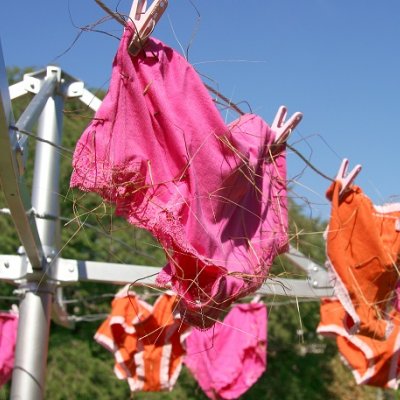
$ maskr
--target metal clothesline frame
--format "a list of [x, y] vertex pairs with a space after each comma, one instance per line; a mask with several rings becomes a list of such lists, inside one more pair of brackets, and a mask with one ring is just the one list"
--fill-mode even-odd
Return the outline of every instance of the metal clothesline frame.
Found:
[[[121, 284], [136, 282], [140, 285], [155, 285], [155, 276], [161, 269], [156, 267], [66, 259], [59, 257], [60, 249], [59, 175], [60, 165], [60, 153], [56, 147], [61, 145], [64, 100], [71, 98], [77, 98], [96, 112], [102, 101], [86, 89], [83, 82], [74, 78], [56, 66], [49, 66], [45, 69], [25, 75], [21, 82], [8, 86], [5, 64], [0, 42], [0, 181], [21, 245], [16, 255], [0, 255], [0, 279], [18, 286], [20, 298], [19, 311], [19, 323], [11, 390], [11, 399], [41, 400], [44, 396], [45, 376], [50, 326], [50, 320], [67, 327], [71, 327], [75, 319], [67, 314], [63, 301], [62, 286], [80, 281], [103, 282]], [[268, 279], [257, 293], [307, 298], [331, 296], [333, 292], [326, 269], [307, 258], [291, 246], [290, 252], [285, 255], [292, 263], [307, 272], [308, 279]], [[24, 173], [27, 156], [27, 136], [18, 132], [30, 130], [37, 121], [38, 123], [32, 195], [30, 196], [24, 180]], [[35, 95], [15, 124], [11, 100], [28, 93]]]

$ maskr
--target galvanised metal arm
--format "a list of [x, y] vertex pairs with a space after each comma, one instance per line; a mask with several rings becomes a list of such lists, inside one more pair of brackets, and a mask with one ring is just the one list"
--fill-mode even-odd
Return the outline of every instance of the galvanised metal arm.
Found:
[[[60, 69], [55, 69], [55, 73], [50, 75], [43, 83], [39, 91], [33, 98], [18, 120], [15, 126], [19, 129], [29, 131], [37, 121], [37, 120], [43, 109], [48, 99], [54, 92], [57, 82], [60, 78], [57, 76], [57, 72]], [[26, 135], [23, 142], [19, 141], [20, 148], [23, 148], [23, 145], [26, 140]]]
[[27, 256], [31, 264], [34, 269], [41, 269], [44, 259], [41, 243], [37, 229], [28, 192], [19, 166], [17, 157], [21, 155], [21, 150], [18, 143], [16, 132], [9, 129], [9, 127], [14, 121], [9, 94], [6, 71], [1, 46], [0, 44], [0, 182], [18, 234]]

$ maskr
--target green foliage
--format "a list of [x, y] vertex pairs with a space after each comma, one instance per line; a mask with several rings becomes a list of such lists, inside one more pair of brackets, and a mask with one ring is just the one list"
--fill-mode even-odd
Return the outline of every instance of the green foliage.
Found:
[[[268, 370], [250, 390], [244, 395], [242, 399], [306, 399], [310, 400], [325, 399], [339, 400], [356, 399], [371, 400], [376, 398], [376, 389], [356, 386], [350, 373], [339, 360], [334, 342], [319, 337], [315, 332], [319, 317], [319, 302], [298, 302], [285, 298], [265, 298], [268, 309]], [[122, 220], [113, 216], [113, 209], [96, 196], [69, 189], [69, 179], [71, 172], [71, 153], [61, 152], [62, 161], [59, 193], [62, 221], [62, 256], [67, 258], [162, 266], [166, 258], [156, 242], [147, 232], [132, 227]], [[101, 321], [95, 322], [78, 322], [72, 331], [52, 324], [48, 358], [46, 398], [54, 400], [88, 400], [129, 399], [130, 395], [127, 383], [116, 378], [113, 372], [113, 360], [110, 354], [92, 339]], [[290, 203], [290, 231], [292, 235], [292, 244], [308, 256], [320, 263], [324, 261], [324, 245], [322, 234], [326, 224], [322, 221], [306, 217], [298, 205]], [[112, 284], [80, 283], [64, 287], [65, 298], [76, 302], [68, 305], [68, 313], [82, 316], [109, 312], [110, 297], [103, 297], [107, 293], [111, 295], [118, 289]], [[77, 101], [69, 101], [65, 103], [63, 146], [72, 150], [78, 138], [92, 116], [91, 112]], [[161, 399], [176, 400], [207, 399], [187, 369], [183, 369], [176, 386], [171, 393], [140, 393], [133, 396], [138, 399]], [[0, 214], [0, 253], [5, 254], [15, 254], [19, 244], [10, 216]], [[297, 270], [283, 258], [278, 257], [271, 272], [275, 276], [304, 277], [304, 272]], [[32, 178], [34, 150], [33, 141], [26, 173], [26, 179], [29, 185]], [[14, 102], [13, 107], [17, 118], [29, 100], [29, 96]], [[25, 71], [13, 67], [9, 72], [10, 82], [18, 81]], [[1, 282], [0, 291], [2, 295], [12, 295], [13, 286]], [[0, 399], [8, 398], [10, 383], [0, 389]], [[1, 308], [8, 308], [11, 302], [7, 300], [0, 300]], [[0, 191], [0, 208], [7, 207]]]

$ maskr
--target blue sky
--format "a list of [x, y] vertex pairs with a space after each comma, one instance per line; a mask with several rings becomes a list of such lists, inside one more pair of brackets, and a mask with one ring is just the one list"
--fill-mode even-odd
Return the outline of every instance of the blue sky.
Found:
[[[252, 110], [271, 123], [280, 104], [287, 105], [290, 114], [296, 111], [304, 112], [303, 121], [289, 139], [290, 143], [324, 173], [334, 178], [343, 157], [350, 159], [350, 168], [359, 163], [364, 167], [356, 182], [376, 204], [400, 201], [400, 188], [399, 177], [400, 128], [396, 121], [399, 110], [400, 77], [399, 24], [400, 4], [398, 0], [373, 1], [369, 0], [284, 0], [252, 1], [226, 0], [171, 0], [168, 9], [157, 26], [153, 35], [181, 52], [189, 48], [189, 61], [203, 74], [216, 83], [223, 94], [240, 104], [245, 111]], [[119, 41], [110, 35], [120, 36], [122, 29], [114, 20], [94, 27], [104, 32], [85, 31], [70, 49], [82, 26], [93, 24], [105, 15], [94, 0], [59, 0], [21, 1], [4, 2], [0, 16], [0, 33], [5, 61], [8, 66], [33, 66], [39, 68], [55, 62], [68, 73], [85, 81], [88, 88], [108, 87], [112, 60]], [[306, 199], [303, 203], [308, 214], [325, 218], [329, 215], [329, 206], [324, 194], [329, 182], [319, 176], [294, 154], [288, 154], [289, 174], [295, 194]], [[131, 1], [104, 0], [108, 6], [123, 13], [129, 13]]]

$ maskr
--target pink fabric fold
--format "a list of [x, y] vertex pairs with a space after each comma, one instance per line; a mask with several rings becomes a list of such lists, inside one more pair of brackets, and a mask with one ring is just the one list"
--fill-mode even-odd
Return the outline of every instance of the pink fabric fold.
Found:
[[16, 341], [17, 337], [18, 319], [18, 314], [11, 312], [1, 312], [0, 315], [0, 386], [1, 386], [8, 382], [11, 378], [14, 365], [14, 360]]
[[159, 241], [167, 253], [168, 263], [156, 281], [161, 285], [170, 285], [181, 298], [180, 304], [183, 317], [188, 323], [205, 328], [212, 325], [222, 309], [230, 305], [232, 301], [257, 289], [263, 282], [276, 255], [286, 250], [287, 241], [286, 166], [284, 147], [274, 157], [270, 155], [275, 135], [265, 121], [253, 114], [246, 114], [227, 126], [199, 77], [190, 64], [179, 54], [156, 39], [149, 39], [144, 50], [138, 57], [131, 57], [126, 50], [132, 35], [132, 28], [128, 25], [122, 38], [114, 63], [109, 91], [95, 117], [79, 139], [74, 153], [71, 186], [100, 194], [105, 200], [115, 204], [116, 214], [125, 217], [130, 223], [150, 231]]
[[266, 369], [267, 333], [267, 316], [266, 305], [259, 303], [235, 305], [223, 321], [216, 324], [213, 329], [205, 331], [193, 330], [186, 340], [186, 354], [184, 362], [192, 373], [207, 396], [211, 399], [238, 399], [256, 382]]

